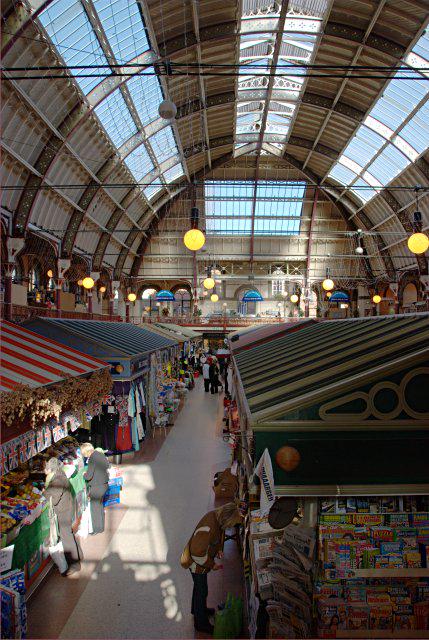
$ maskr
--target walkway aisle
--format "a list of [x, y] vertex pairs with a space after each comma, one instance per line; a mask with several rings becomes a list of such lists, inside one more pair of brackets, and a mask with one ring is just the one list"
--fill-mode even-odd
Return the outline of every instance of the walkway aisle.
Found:
[[[30, 605], [30, 622], [29, 637], [33, 638], [31, 624], [41, 632], [37, 637], [87, 638], [194, 638], [193, 620], [189, 613], [192, 581], [188, 571], [183, 570], [179, 563], [180, 554], [198, 519], [213, 506], [212, 480], [214, 472], [226, 467], [230, 454], [215, 429], [220, 408], [219, 397], [203, 393], [201, 378], [189, 396], [176, 422], [154, 460], [142, 451], [130, 465], [124, 465], [124, 488], [121, 498], [122, 512], [114, 508], [109, 516], [112, 531], [96, 544], [98, 537], [88, 539], [86, 546], [86, 580], [84, 575], [64, 579], [52, 574]], [[230, 567], [209, 577], [209, 605], [214, 606], [228, 589], [235, 586]], [[64, 611], [61, 627], [51, 634], [49, 608], [55, 605], [55, 583], [61, 591], [57, 603]], [[75, 593], [74, 610], [67, 605], [69, 591]], [[102, 560], [91, 563], [90, 547], [94, 550], [93, 556]], [[95, 553], [98, 544], [105, 547], [102, 552]], [[235, 554], [231, 546], [226, 555]], [[240, 572], [237, 558], [235, 569]]]

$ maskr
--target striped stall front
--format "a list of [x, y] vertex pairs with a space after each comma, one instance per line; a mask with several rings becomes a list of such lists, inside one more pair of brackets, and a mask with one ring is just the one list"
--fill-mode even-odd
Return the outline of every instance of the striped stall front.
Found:
[[13, 391], [18, 385], [23, 384], [33, 387], [49, 385], [65, 379], [70, 376], [75, 377], [88, 374], [108, 366], [105, 362], [84, 354], [50, 339], [36, 334], [20, 326], [2, 320], [0, 324], [1, 328], [0, 391]]

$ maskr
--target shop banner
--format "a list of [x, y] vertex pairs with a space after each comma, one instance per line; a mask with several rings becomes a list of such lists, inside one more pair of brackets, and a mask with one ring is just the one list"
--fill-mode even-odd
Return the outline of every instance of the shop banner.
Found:
[[259, 478], [261, 482], [260, 509], [262, 515], [265, 515], [269, 510], [275, 500], [274, 481], [271, 457], [270, 456], [268, 449], [265, 449], [256, 467], [254, 472]]

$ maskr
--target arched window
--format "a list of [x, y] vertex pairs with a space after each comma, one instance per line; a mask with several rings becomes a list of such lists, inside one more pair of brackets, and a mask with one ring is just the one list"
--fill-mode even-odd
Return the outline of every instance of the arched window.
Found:
[[157, 291], [153, 288], [148, 288], [143, 291], [141, 297], [144, 303], [144, 309], [151, 315], [157, 311], [156, 300], [156, 295]]
[[190, 314], [191, 308], [191, 296], [188, 290], [184, 288], [180, 288], [174, 292], [175, 297], [175, 301], [173, 304], [173, 311], [174, 315], [184, 316]]
[[40, 287], [41, 276], [41, 272], [40, 265], [35, 264], [29, 269], [28, 280], [28, 292], [31, 293], [39, 289]]

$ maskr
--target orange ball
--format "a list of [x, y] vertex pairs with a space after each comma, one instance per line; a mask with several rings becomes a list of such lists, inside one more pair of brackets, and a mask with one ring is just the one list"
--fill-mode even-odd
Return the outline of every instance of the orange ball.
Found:
[[301, 458], [300, 454], [298, 450], [292, 447], [288, 446], [282, 446], [276, 453], [275, 460], [277, 465], [283, 470], [287, 472], [292, 471], [297, 468], [300, 462]]

